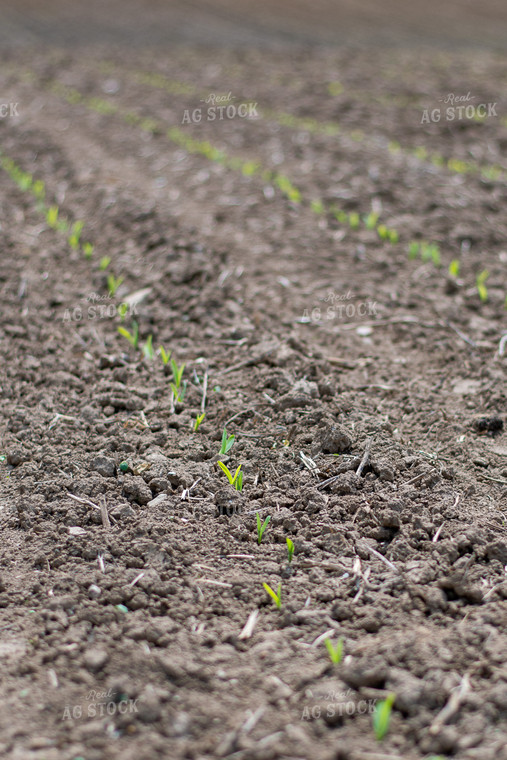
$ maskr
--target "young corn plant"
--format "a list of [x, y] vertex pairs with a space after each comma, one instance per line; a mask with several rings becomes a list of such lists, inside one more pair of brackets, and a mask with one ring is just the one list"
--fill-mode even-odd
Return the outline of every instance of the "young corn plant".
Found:
[[105, 271], [108, 267], [111, 262], [111, 258], [107, 256], [104, 257], [103, 256], [99, 263], [99, 270], [101, 271]]
[[49, 227], [53, 229], [57, 229], [58, 223], [58, 219], [59, 211], [58, 206], [52, 205], [47, 209], [46, 214], [46, 220]]
[[71, 232], [68, 238], [68, 242], [72, 249], [75, 250], [79, 250], [81, 232], [82, 232], [84, 226], [84, 222], [79, 220], [72, 225]]
[[377, 741], [381, 741], [387, 733], [389, 728], [391, 717], [392, 709], [395, 699], [395, 694], [389, 694], [384, 701], [382, 700], [376, 704], [374, 713], [373, 714], [373, 729]]
[[258, 512], [256, 514], [257, 523], [258, 545], [260, 545], [262, 541], [263, 535], [270, 521], [271, 516], [266, 517], [263, 523]]
[[334, 646], [330, 638], [326, 638], [324, 641], [327, 650], [331, 661], [334, 665], [338, 665], [342, 661], [343, 655], [343, 651], [344, 641], [343, 637], [340, 637]]
[[159, 345], [159, 352], [164, 366], [168, 364], [171, 355], [171, 351], [166, 352], [165, 348], [161, 345], [160, 347]]
[[278, 610], [281, 610], [281, 596], [282, 586], [281, 581], [278, 586], [277, 592], [274, 591], [267, 583], [263, 582], [263, 587], [275, 604]]
[[137, 322], [133, 320], [132, 325], [132, 332], [122, 326], [118, 327], [118, 331], [122, 336], [126, 338], [132, 347], [137, 350], [139, 342], [139, 327]]
[[286, 539], [288, 558], [289, 565], [292, 561], [295, 547], [293, 542], [288, 536]]
[[154, 358], [153, 341], [153, 337], [151, 333], [142, 347], [142, 352], [144, 357], [149, 360], [152, 361]]
[[449, 265], [448, 272], [449, 276], [455, 279], [457, 279], [459, 275], [460, 267], [460, 263], [458, 259], [453, 259]]
[[197, 415], [194, 424], [193, 428], [194, 432], [197, 432], [206, 415], [207, 414], [204, 413]]
[[87, 260], [91, 260], [92, 256], [93, 256], [94, 246], [89, 242], [85, 242], [82, 247], [83, 253], [85, 257]]
[[489, 277], [489, 270], [484, 270], [478, 274], [476, 280], [476, 285], [480, 300], [483, 304], [488, 301], [488, 291], [486, 285], [486, 281]]
[[240, 464], [233, 475], [226, 465], [222, 462], [218, 460], [218, 464], [226, 476], [230, 484], [238, 491], [242, 491], [243, 485], [243, 475], [241, 471], [242, 464]]
[[222, 435], [221, 446], [219, 451], [219, 455], [223, 455], [227, 454], [232, 447], [235, 439], [235, 435], [228, 436], [225, 426]]
[[186, 382], [184, 382], [182, 387], [182, 377], [185, 366], [184, 362], [180, 367], [173, 359], [170, 360], [174, 383], [173, 381], [170, 385], [174, 396], [174, 398], [177, 403], [183, 401], [186, 390]]
[[124, 279], [122, 275], [116, 278], [113, 274], [109, 274], [107, 278], [107, 283], [109, 295], [113, 298], [119, 287], [122, 283]]

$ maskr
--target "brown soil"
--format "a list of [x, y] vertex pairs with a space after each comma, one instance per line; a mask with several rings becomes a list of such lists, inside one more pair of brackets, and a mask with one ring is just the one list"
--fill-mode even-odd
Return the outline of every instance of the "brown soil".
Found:
[[[0, 120], [0, 153], [46, 184], [46, 201], [71, 220], [84, 220], [83, 238], [96, 246], [90, 262], [47, 223], [34, 198], [0, 169], [0, 530], [0, 756], [16, 760], [98, 760], [102, 758], [413, 760], [438, 756], [470, 760], [507, 760], [507, 494], [506, 375], [506, 185], [505, 62], [501, 54], [464, 47], [477, 21], [472, 10], [427, 38], [423, 48], [274, 48], [272, 42], [307, 35], [328, 41], [322, 21], [307, 29], [303, 2], [279, 34], [265, 32], [253, 10], [235, 8], [232, 29], [254, 30], [266, 47], [218, 49], [189, 45], [169, 51], [144, 47], [144, 36], [165, 12], [150, 3], [146, 19], [127, 4], [118, 46], [22, 47], [24, 41], [53, 43], [50, 17], [4, 6], [10, 42], [2, 55], [2, 102], [18, 104], [18, 114]], [[122, 325], [136, 317], [143, 345], [150, 335], [186, 367], [184, 401], [172, 404], [168, 367], [137, 352], [118, 332], [117, 305], [141, 289], [146, 292]], [[496, 103], [496, 118], [420, 124], [423, 110], [442, 107], [439, 97], [470, 94], [474, 103]], [[262, 117], [182, 123], [186, 110], [206, 109], [200, 93], [230, 93], [234, 103], [255, 101]], [[202, 155], [203, 140], [235, 157], [286, 175], [301, 192], [301, 203], [288, 201], [268, 174], [246, 172]], [[382, 222], [399, 232], [399, 242], [382, 242], [375, 230], [341, 224], [327, 210], [332, 203], [362, 218], [377, 209]], [[372, 709], [389, 694], [396, 695], [389, 730], [382, 742], [372, 732]], [[406, 256], [412, 239], [433, 241], [440, 246], [442, 266]], [[475, 167], [497, 166], [495, 176], [434, 165], [428, 152]], [[283, 122], [281, 113], [340, 125], [340, 134]], [[242, 493], [229, 486], [217, 460], [245, 473]], [[494, 38], [501, 9], [491, 2], [481, 23]], [[343, 661], [333, 667], [323, 641], [344, 641]], [[236, 438], [229, 454], [218, 456], [223, 427]], [[55, 84], [76, 88], [83, 99], [69, 104]], [[425, 28], [409, 14], [396, 20], [395, 29]], [[94, 96], [113, 105], [117, 113], [99, 113], [90, 107]], [[475, 279], [487, 269], [487, 300], [480, 300]], [[164, 130], [175, 126], [195, 144], [178, 144]], [[146, 72], [166, 76], [167, 89], [148, 85]], [[114, 296], [108, 296], [108, 272], [124, 278]], [[433, 50], [452, 33], [460, 51]], [[279, 611], [262, 585], [282, 588]], [[270, 520], [259, 546], [255, 513]], [[347, 17], [352, 28], [369, 6], [360, 3]], [[205, 418], [196, 433], [192, 426], [202, 407], [206, 377]], [[446, 274], [453, 259], [461, 260], [457, 278]], [[288, 562], [286, 538], [295, 542], [294, 560]], [[175, 80], [195, 89], [176, 92]]]

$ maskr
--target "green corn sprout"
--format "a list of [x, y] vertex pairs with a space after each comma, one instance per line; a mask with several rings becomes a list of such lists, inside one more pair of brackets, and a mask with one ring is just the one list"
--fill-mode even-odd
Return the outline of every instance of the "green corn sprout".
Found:
[[219, 451], [219, 455], [223, 455], [227, 454], [232, 447], [235, 439], [235, 435], [228, 436], [225, 426], [222, 435], [221, 446]]
[[113, 274], [109, 274], [107, 278], [108, 289], [110, 296], [114, 296], [119, 287], [124, 279], [121, 275], [117, 279]]
[[365, 218], [364, 216], [364, 223], [366, 227], [368, 230], [372, 230], [376, 227], [379, 216], [379, 214], [374, 212], [370, 212]]
[[72, 225], [71, 233], [68, 239], [69, 245], [74, 249], [72, 250], [77, 250], [79, 247], [80, 238], [82, 230], [84, 226], [84, 221], [77, 221]]
[[163, 346], [161, 346], [163, 345], [159, 346], [159, 352], [161, 356], [164, 366], [168, 363], [171, 355], [171, 351], [167, 352], [165, 350]]
[[360, 221], [360, 217], [358, 213], [356, 212], [351, 212], [348, 216], [348, 222], [351, 229], [356, 229], [359, 227]]
[[453, 259], [449, 265], [449, 267], [448, 272], [451, 277], [456, 278], [459, 276], [460, 267], [460, 263], [458, 259]]
[[476, 285], [480, 300], [484, 303], [488, 301], [488, 291], [485, 283], [489, 276], [489, 270], [484, 270], [477, 275], [476, 281]]
[[152, 342], [154, 337], [150, 334], [142, 348], [143, 354], [146, 359], [153, 360], [154, 356], [154, 352]]
[[99, 270], [101, 271], [105, 271], [108, 267], [111, 262], [111, 258], [107, 256], [105, 256], [100, 260], [99, 265]]
[[288, 559], [289, 565], [292, 561], [294, 553], [294, 549], [295, 549], [293, 541], [288, 537], [287, 536], [286, 540], [288, 556]]
[[373, 714], [373, 727], [376, 739], [380, 741], [384, 738], [388, 731], [391, 717], [392, 709], [395, 699], [395, 694], [389, 694], [385, 700], [382, 700], [376, 704], [374, 713]]
[[263, 535], [270, 521], [271, 517], [272, 516], [268, 516], [262, 524], [261, 519], [259, 514], [257, 511], [256, 516], [257, 522], [258, 544], [259, 545], [261, 544]]
[[195, 419], [193, 430], [194, 428], [194, 432], [197, 432], [206, 415], [203, 413], [201, 414], [197, 415], [196, 420]]
[[53, 229], [57, 229], [59, 211], [58, 206], [52, 205], [47, 209], [46, 216], [46, 220], [49, 226]]
[[122, 326], [118, 327], [118, 331], [121, 335], [127, 339], [133, 348], [137, 349], [139, 340], [139, 329], [137, 321], [133, 321], [132, 326], [132, 332], [123, 327]]
[[278, 610], [282, 609], [281, 608], [281, 592], [282, 586], [281, 581], [278, 586], [277, 592], [274, 591], [267, 583], [263, 582], [263, 587], [268, 594], [274, 602]]
[[94, 248], [93, 244], [89, 243], [90, 242], [85, 242], [82, 247], [84, 255], [87, 260], [91, 259], [93, 254]]
[[241, 470], [242, 465], [240, 464], [233, 475], [226, 465], [222, 462], [218, 461], [219, 466], [225, 474], [230, 484], [238, 491], [242, 491], [243, 483], [243, 476]]
[[325, 638], [324, 643], [328, 652], [330, 659], [333, 664], [337, 665], [341, 662], [343, 655], [343, 649], [344, 641], [343, 637], [340, 637], [334, 646], [329, 638]]

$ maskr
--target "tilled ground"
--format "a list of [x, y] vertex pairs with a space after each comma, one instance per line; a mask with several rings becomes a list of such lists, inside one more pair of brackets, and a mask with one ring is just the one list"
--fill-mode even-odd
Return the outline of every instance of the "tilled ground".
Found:
[[[95, 48], [75, 52], [34, 50], [3, 55], [2, 98], [20, 112], [0, 122], [0, 202], [0, 390], [0, 522], [2, 533], [0, 581], [0, 754], [13, 759], [188, 758], [387, 760], [449, 756], [471, 760], [507, 759], [506, 565], [507, 447], [505, 425], [506, 299], [505, 73], [502, 59], [493, 54], [387, 50], [372, 57], [359, 50], [278, 52], [182, 50], [162, 55]], [[84, 221], [82, 238], [95, 246], [90, 260], [50, 223], [32, 189], [15, 183], [9, 162], [45, 184], [45, 206], [58, 205], [60, 218]], [[439, 108], [450, 93], [496, 106], [488, 118], [420, 123], [425, 109]], [[184, 401], [173, 403], [168, 368], [140, 351], [150, 335], [184, 366]], [[226, 105], [252, 103], [251, 117], [207, 120], [208, 95], [231, 93]], [[396, 695], [390, 729], [382, 743], [374, 739], [371, 711], [389, 694]], [[424, 240], [439, 246], [441, 262], [407, 256], [409, 244]], [[325, 637], [344, 640], [343, 661], [333, 667], [324, 644]], [[229, 486], [217, 460], [245, 474], [241, 493]], [[363, 220], [372, 213], [397, 235], [386, 241]], [[139, 350], [129, 346], [117, 327], [132, 328], [139, 324]], [[224, 426], [236, 437], [229, 454], [218, 456]], [[262, 585], [282, 586], [279, 611]], [[258, 545], [256, 513], [270, 521]], [[108, 295], [110, 273], [123, 278], [115, 294]], [[476, 278], [486, 271], [487, 294], [480, 298]], [[127, 300], [129, 311], [121, 323], [116, 307]], [[294, 541], [294, 558], [288, 562], [286, 539]], [[452, 260], [461, 262], [453, 277], [446, 273]], [[193, 423], [204, 408], [206, 416], [196, 432]], [[201, 121], [184, 118], [201, 108]]]

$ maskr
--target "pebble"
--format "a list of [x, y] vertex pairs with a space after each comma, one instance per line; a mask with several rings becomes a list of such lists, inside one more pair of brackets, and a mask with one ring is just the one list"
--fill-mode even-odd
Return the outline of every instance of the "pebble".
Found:
[[89, 671], [96, 672], [102, 670], [109, 660], [109, 655], [104, 649], [96, 648], [86, 650], [84, 657], [84, 665]]

